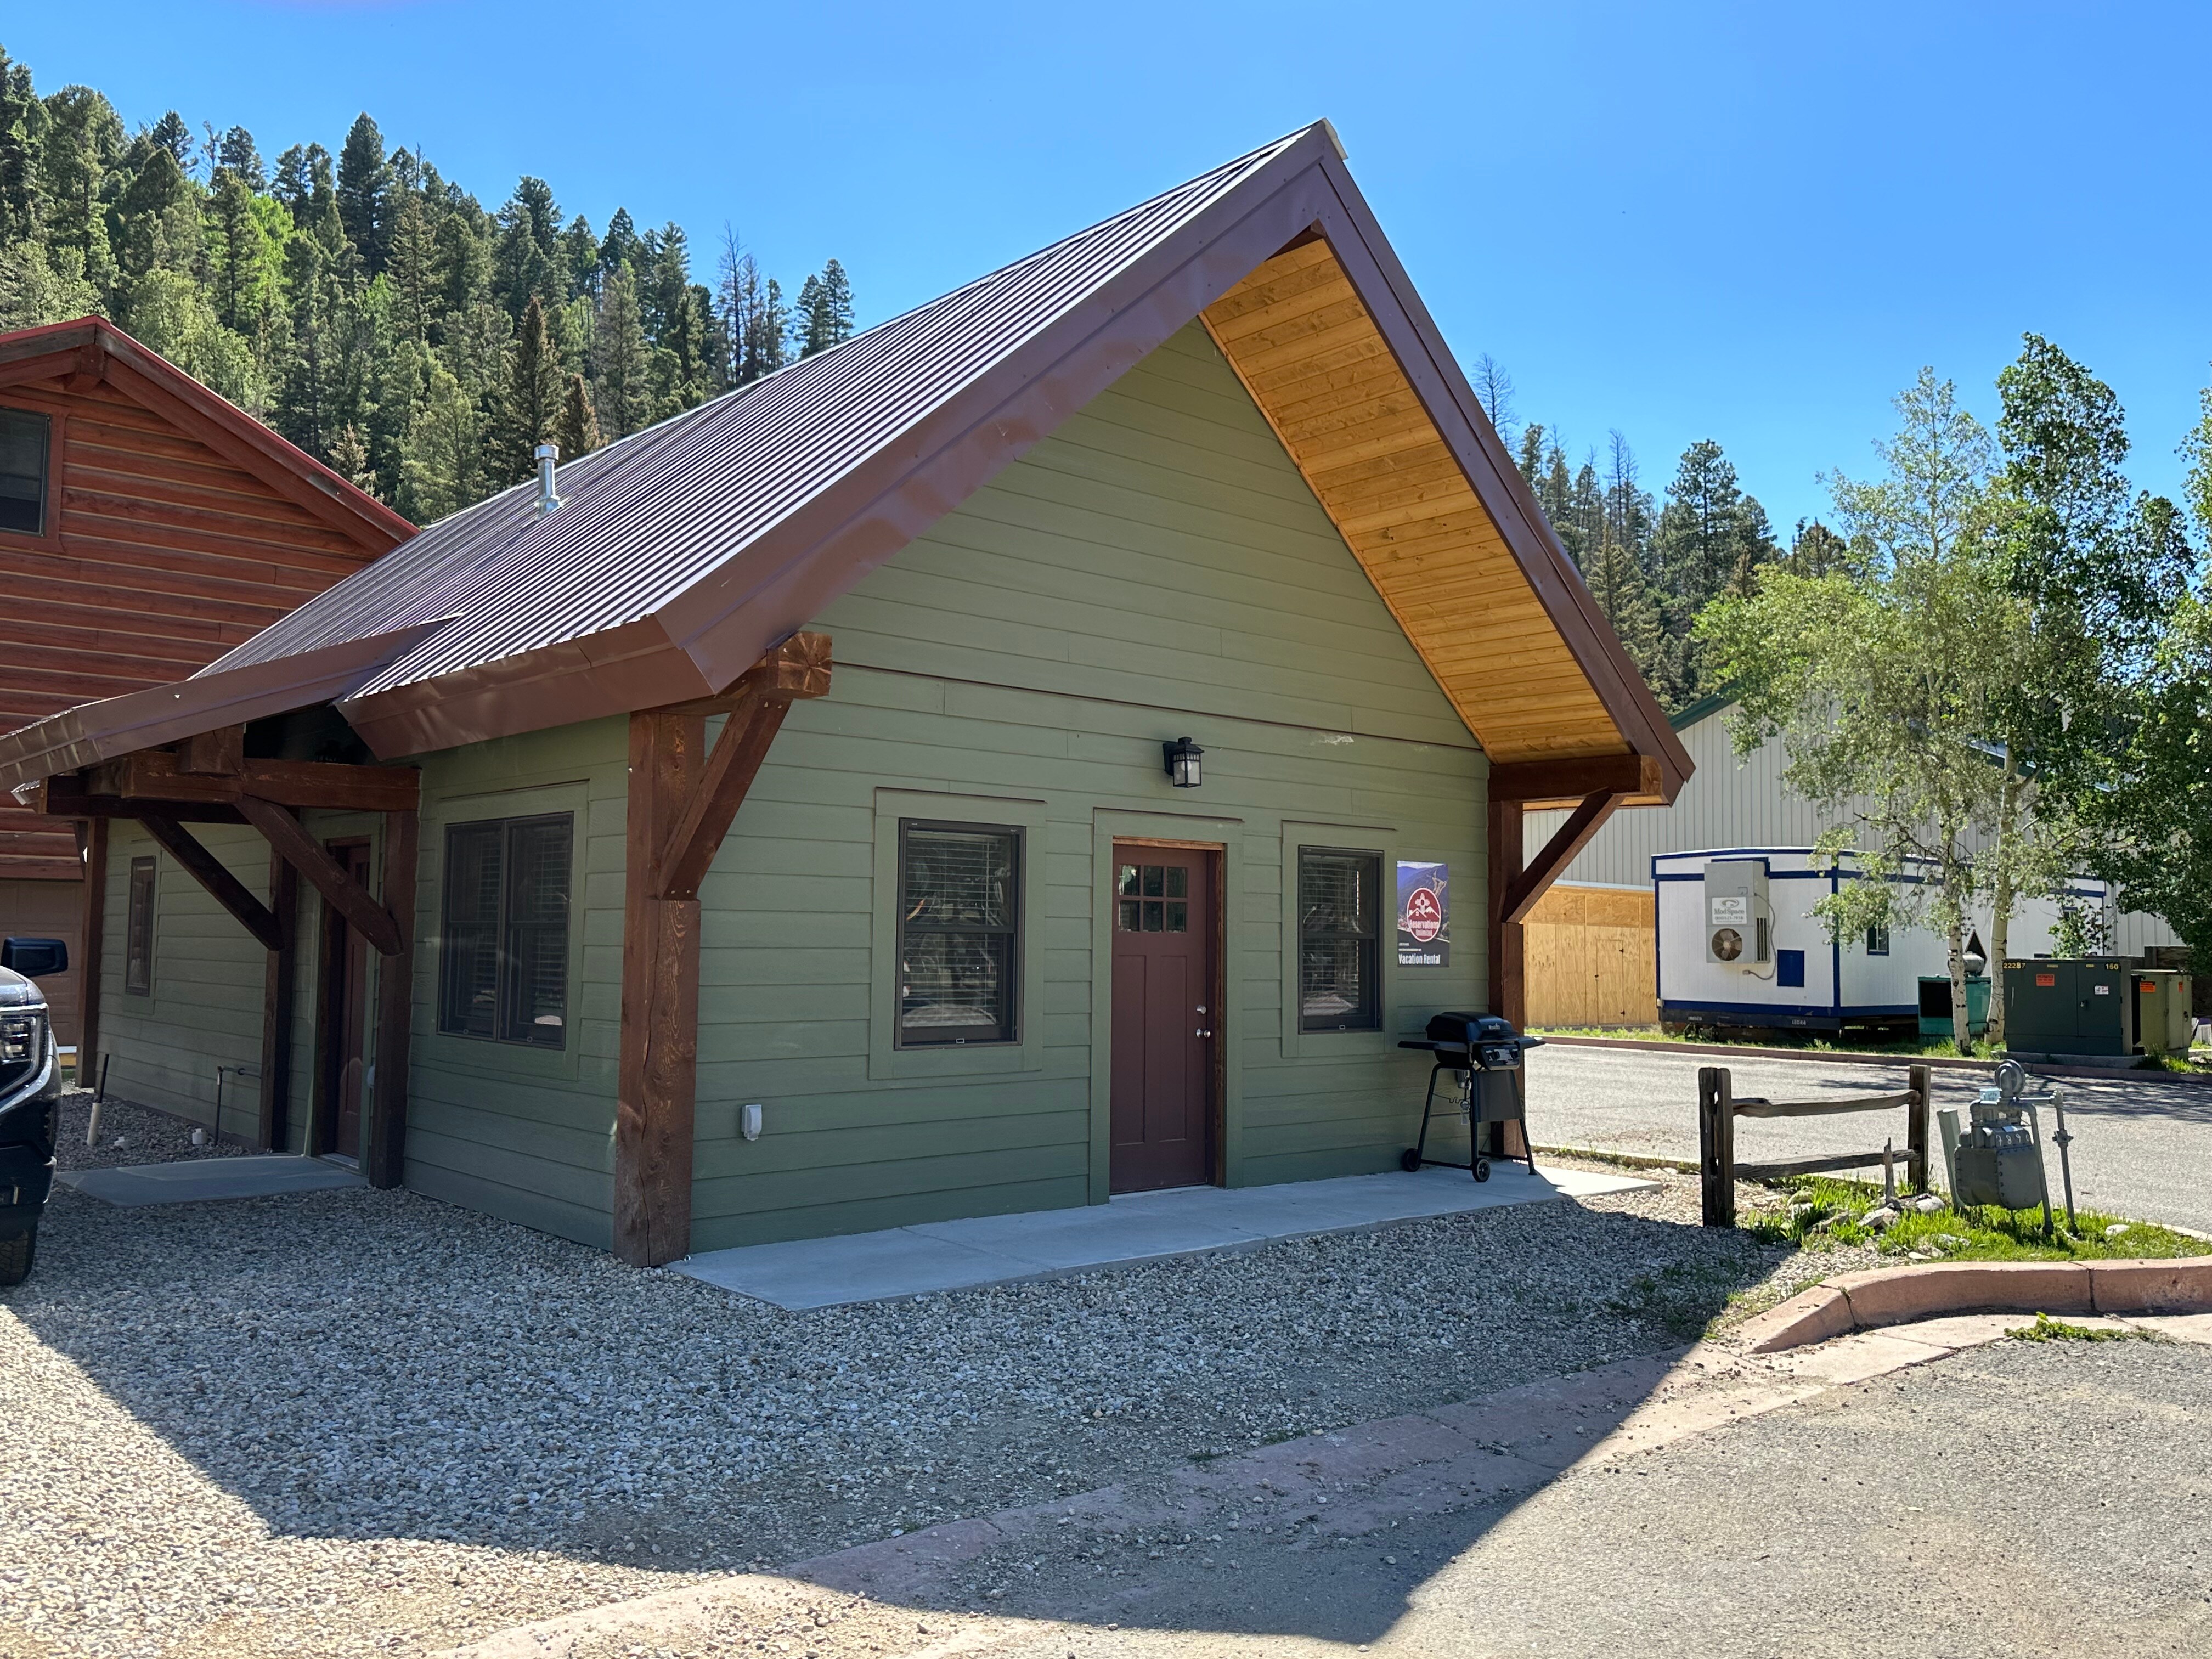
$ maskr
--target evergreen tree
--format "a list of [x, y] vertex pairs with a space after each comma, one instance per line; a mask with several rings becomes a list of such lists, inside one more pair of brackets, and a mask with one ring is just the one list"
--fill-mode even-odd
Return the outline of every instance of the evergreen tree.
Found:
[[552, 344], [542, 302], [534, 294], [529, 298], [508, 356], [508, 368], [501, 408], [493, 474], [495, 482], [507, 485], [524, 480], [535, 471], [535, 446], [551, 438], [559, 418], [564, 392], [561, 367]]
[[544, 307], [559, 304], [568, 297], [566, 279], [557, 248], [562, 217], [549, 185], [542, 179], [525, 175], [499, 216], [501, 233], [493, 262], [493, 291], [519, 323], [533, 297]]
[[599, 447], [602, 441], [592, 404], [582, 374], [570, 374], [553, 437], [563, 460], [579, 458]]
[[1469, 375], [1478, 400], [1501, 441], [1510, 447], [1514, 441], [1514, 384], [1503, 366], [1486, 352], [1478, 356]]
[[609, 434], [617, 438], [626, 436], [646, 424], [648, 397], [648, 350], [641, 325], [631, 268], [625, 261], [605, 278], [596, 324], [593, 355], [596, 405]]
[[486, 492], [488, 482], [483, 472], [483, 423], [476, 400], [444, 364], [433, 364], [424, 398], [410, 427], [405, 447], [404, 510], [418, 523], [433, 523], [474, 502]]
[[342, 148], [336, 174], [336, 205], [345, 234], [359, 253], [370, 276], [381, 273], [389, 263], [392, 228], [392, 175], [380, 129], [365, 111], [356, 118]]
[[251, 132], [241, 126], [233, 126], [215, 142], [216, 171], [231, 174], [250, 191], [259, 193], [267, 191], [268, 182], [262, 158]]
[[29, 67], [14, 62], [0, 48], [0, 250], [16, 246], [40, 235], [41, 215], [40, 159], [48, 119], [45, 106], [38, 100]]
[[1810, 578], [1820, 578], [1849, 569], [1848, 544], [1820, 521], [1800, 520], [1796, 527], [1790, 551], [1782, 562], [1792, 574]]

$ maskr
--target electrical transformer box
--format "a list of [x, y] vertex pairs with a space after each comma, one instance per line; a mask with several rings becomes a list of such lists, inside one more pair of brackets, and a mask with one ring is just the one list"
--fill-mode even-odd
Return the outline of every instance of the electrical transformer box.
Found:
[[1768, 868], [1765, 860], [1711, 860], [1705, 866], [1705, 959], [1710, 963], [1751, 966], [1767, 963], [1772, 959], [1772, 920], [1768, 892]]
[[2144, 1051], [2185, 1054], [2194, 1038], [2195, 1021], [2192, 1011], [2192, 982], [2190, 975], [2172, 969], [2138, 969], [2130, 971], [2130, 991], [2138, 1042]]
[[2124, 961], [2108, 957], [2073, 958], [2030, 957], [2005, 962], [2006, 1039], [2008, 1049], [2018, 1054], [2124, 1056], [2136, 1052], [2136, 1043], [2130, 971]]

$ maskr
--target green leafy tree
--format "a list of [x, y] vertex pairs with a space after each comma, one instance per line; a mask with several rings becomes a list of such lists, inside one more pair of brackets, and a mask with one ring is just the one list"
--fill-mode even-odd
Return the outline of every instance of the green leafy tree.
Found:
[[1886, 470], [1872, 480], [1831, 477], [1828, 484], [1862, 574], [1803, 576], [1776, 565], [1761, 571], [1751, 592], [1717, 599], [1695, 624], [1715, 672], [1741, 693], [1734, 737], [1740, 754], [1779, 735], [1788, 787], [1825, 808], [1835, 828], [1819, 840], [1818, 853], [1831, 862], [1854, 852], [1857, 874], [1815, 907], [1839, 940], [1894, 921], [1924, 922], [1948, 940], [1956, 1044], [1968, 1048], [1965, 957], [1979, 890], [1978, 841], [1995, 809], [2001, 773], [1990, 762], [1989, 735], [2007, 658], [1988, 646], [2012, 631], [2012, 596], [1974, 538], [1985, 510], [1994, 458], [1986, 432], [1958, 404], [1954, 386], [1927, 370], [1897, 400], [1900, 430], [1879, 449]]

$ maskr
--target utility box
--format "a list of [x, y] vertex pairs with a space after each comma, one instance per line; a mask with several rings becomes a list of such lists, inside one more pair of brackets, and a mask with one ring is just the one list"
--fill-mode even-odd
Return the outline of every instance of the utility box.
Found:
[[2194, 1036], [2195, 1023], [2192, 1009], [2192, 983], [2191, 975], [2169, 969], [2136, 969], [2130, 972], [2130, 997], [2139, 1046], [2147, 1053], [2186, 1054]]
[[[1948, 975], [1919, 976], [1918, 982], [1918, 1029], [1920, 1035], [1946, 1040], [1954, 1035], [1952, 981]], [[1992, 984], [1986, 976], [1971, 976], [1966, 983], [1969, 1036], [1977, 1038], [1986, 1033]]]
[[2006, 1041], [2008, 1050], [2025, 1054], [2125, 1056], [2136, 1051], [2133, 1001], [2128, 965], [2119, 958], [2035, 958], [2008, 960], [2005, 964]]
[[1772, 961], [1772, 919], [1768, 890], [1768, 870], [1765, 860], [1712, 860], [1704, 867], [1705, 959], [1710, 963], [1749, 968]]

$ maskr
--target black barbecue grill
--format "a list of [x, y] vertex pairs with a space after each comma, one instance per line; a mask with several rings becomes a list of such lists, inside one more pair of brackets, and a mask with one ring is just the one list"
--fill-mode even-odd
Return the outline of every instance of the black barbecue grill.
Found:
[[[1417, 1145], [1401, 1153], [1401, 1168], [1412, 1173], [1426, 1164], [1469, 1170], [1477, 1182], [1488, 1180], [1491, 1167], [1483, 1146], [1482, 1126], [1510, 1121], [1522, 1123], [1528, 1170], [1534, 1173], [1533, 1150], [1525, 1129], [1523, 1057], [1527, 1049], [1541, 1044], [1544, 1039], [1522, 1034], [1501, 1016], [1446, 1012], [1428, 1021], [1425, 1040], [1401, 1040], [1399, 1048], [1432, 1053], [1434, 1059]], [[1471, 1162], [1426, 1159], [1424, 1150], [1441, 1076], [1452, 1074], [1455, 1108], [1468, 1125]]]

